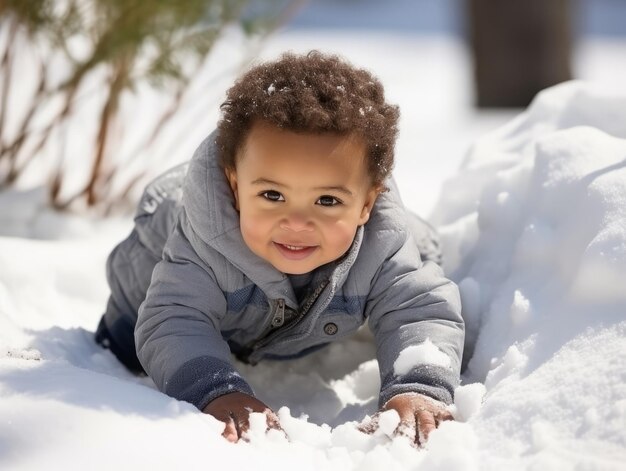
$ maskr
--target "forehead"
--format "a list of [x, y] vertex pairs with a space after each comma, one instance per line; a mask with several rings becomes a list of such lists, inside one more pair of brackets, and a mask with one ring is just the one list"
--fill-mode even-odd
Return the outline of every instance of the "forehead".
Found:
[[237, 172], [265, 173], [269, 175], [274, 175], [283, 173], [305, 179], [312, 178], [325, 178], [360, 179], [367, 175], [366, 160], [366, 146], [362, 139], [354, 135], [298, 133], [284, 130], [264, 123], [256, 123], [251, 130], [237, 160]]

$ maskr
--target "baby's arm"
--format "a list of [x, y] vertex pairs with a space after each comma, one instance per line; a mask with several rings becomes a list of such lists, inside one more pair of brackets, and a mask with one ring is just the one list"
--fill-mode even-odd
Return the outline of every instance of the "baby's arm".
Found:
[[[246, 398], [240, 407], [233, 407], [232, 411], [244, 426], [240, 430], [244, 429], [247, 422], [247, 407], [254, 411], [267, 409], [265, 405], [254, 399], [252, 389], [231, 364], [231, 353], [226, 341], [222, 338], [219, 327], [221, 318], [227, 309], [225, 296], [217, 284], [212, 269], [202, 262], [183, 231], [184, 215], [181, 215], [181, 221], [170, 236], [163, 252], [163, 259], [155, 267], [146, 298], [140, 309], [135, 334], [138, 358], [159, 389], [174, 398], [192, 403], [202, 411], [219, 413], [217, 417], [228, 425], [230, 417], [225, 417], [219, 404], [231, 403], [233, 398]], [[233, 436], [227, 426], [224, 436]]]
[[[415, 246], [410, 239], [385, 261], [372, 287], [366, 309], [371, 329], [375, 336], [381, 377], [380, 410], [393, 409], [398, 411], [405, 426], [418, 425], [424, 439], [438, 422], [451, 418], [445, 411], [445, 405], [452, 403], [454, 388], [458, 385], [464, 336], [464, 330], [458, 289], [454, 283], [444, 277], [441, 268], [433, 262], [421, 263]], [[402, 352], [403, 358], [397, 362]]]

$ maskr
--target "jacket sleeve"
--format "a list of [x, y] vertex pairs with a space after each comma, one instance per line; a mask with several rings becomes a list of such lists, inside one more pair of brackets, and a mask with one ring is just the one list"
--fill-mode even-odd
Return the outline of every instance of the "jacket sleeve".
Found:
[[252, 389], [234, 368], [231, 362], [230, 349], [220, 333], [220, 321], [227, 309], [226, 300], [216, 281], [213, 270], [199, 258], [185, 234], [179, 222], [166, 243], [162, 259], [155, 267], [145, 301], [141, 305], [135, 330], [135, 337], [138, 358], [146, 371], [161, 391], [177, 399], [187, 401], [202, 409], [215, 398], [230, 392], [242, 392], [253, 395]]
[[459, 383], [460, 368], [464, 339], [464, 324], [461, 315], [461, 304], [457, 286], [445, 277], [440, 267], [432, 261], [422, 263], [415, 243], [409, 235], [382, 263], [371, 288], [366, 307], [370, 327], [375, 336], [381, 380], [380, 407], [395, 395], [406, 392], [418, 392], [449, 404], [453, 399], [454, 389]]

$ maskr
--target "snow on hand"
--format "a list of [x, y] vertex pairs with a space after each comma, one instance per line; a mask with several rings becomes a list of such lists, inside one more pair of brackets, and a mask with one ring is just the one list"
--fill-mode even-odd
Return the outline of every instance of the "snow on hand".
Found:
[[[258, 469], [408, 469], [421, 470], [558, 469], [618, 470], [626, 460], [626, 236], [626, 95], [610, 94], [575, 81], [545, 91], [518, 118], [475, 143], [457, 175], [445, 184], [433, 217], [444, 238], [447, 273], [459, 284], [467, 326], [466, 369], [452, 409], [457, 421], [444, 423], [431, 436], [425, 450], [416, 451], [403, 437], [389, 438], [397, 418], [385, 415], [381, 432], [369, 436], [357, 430], [358, 421], [375, 412], [379, 386], [372, 339], [363, 334], [299, 360], [236, 366], [262, 399], [277, 411], [288, 438], [278, 432], [265, 433], [262, 418], [253, 417], [249, 443], [231, 444], [220, 438], [221, 424], [185, 403], [176, 401], [155, 390], [151, 380], [131, 376], [110, 354], [93, 343], [92, 334], [107, 298], [103, 261], [112, 247], [128, 230], [130, 223], [110, 220], [82, 225], [39, 208], [21, 226], [26, 236], [31, 223], [40, 237], [49, 229], [57, 240], [26, 239], [13, 232], [11, 237], [0, 237], [0, 435], [0, 469], [41, 469], [53, 463], [66, 469], [98, 468], [201, 469], [217, 464]], [[444, 365], [443, 352], [426, 343], [402, 353], [395, 366], [398, 374], [418, 362]], [[15, 193], [0, 193], [0, 227], [19, 220], [24, 204], [14, 205]]]

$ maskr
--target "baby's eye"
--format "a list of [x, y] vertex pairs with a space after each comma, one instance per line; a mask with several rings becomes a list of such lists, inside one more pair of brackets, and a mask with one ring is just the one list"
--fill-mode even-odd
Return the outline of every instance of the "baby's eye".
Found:
[[319, 204], [323, 206], [335, 206], [341, 204], [342, 204], [342, 202], [333, 196], [325, 195], [323, 196], [322, 196], [317, 200], [316, 204]]
[[284, 201], [284, 197], [278, 192], [276, 191], [271, 190], [263, 192], [259, 195], [266, 199], [275, 202]]

